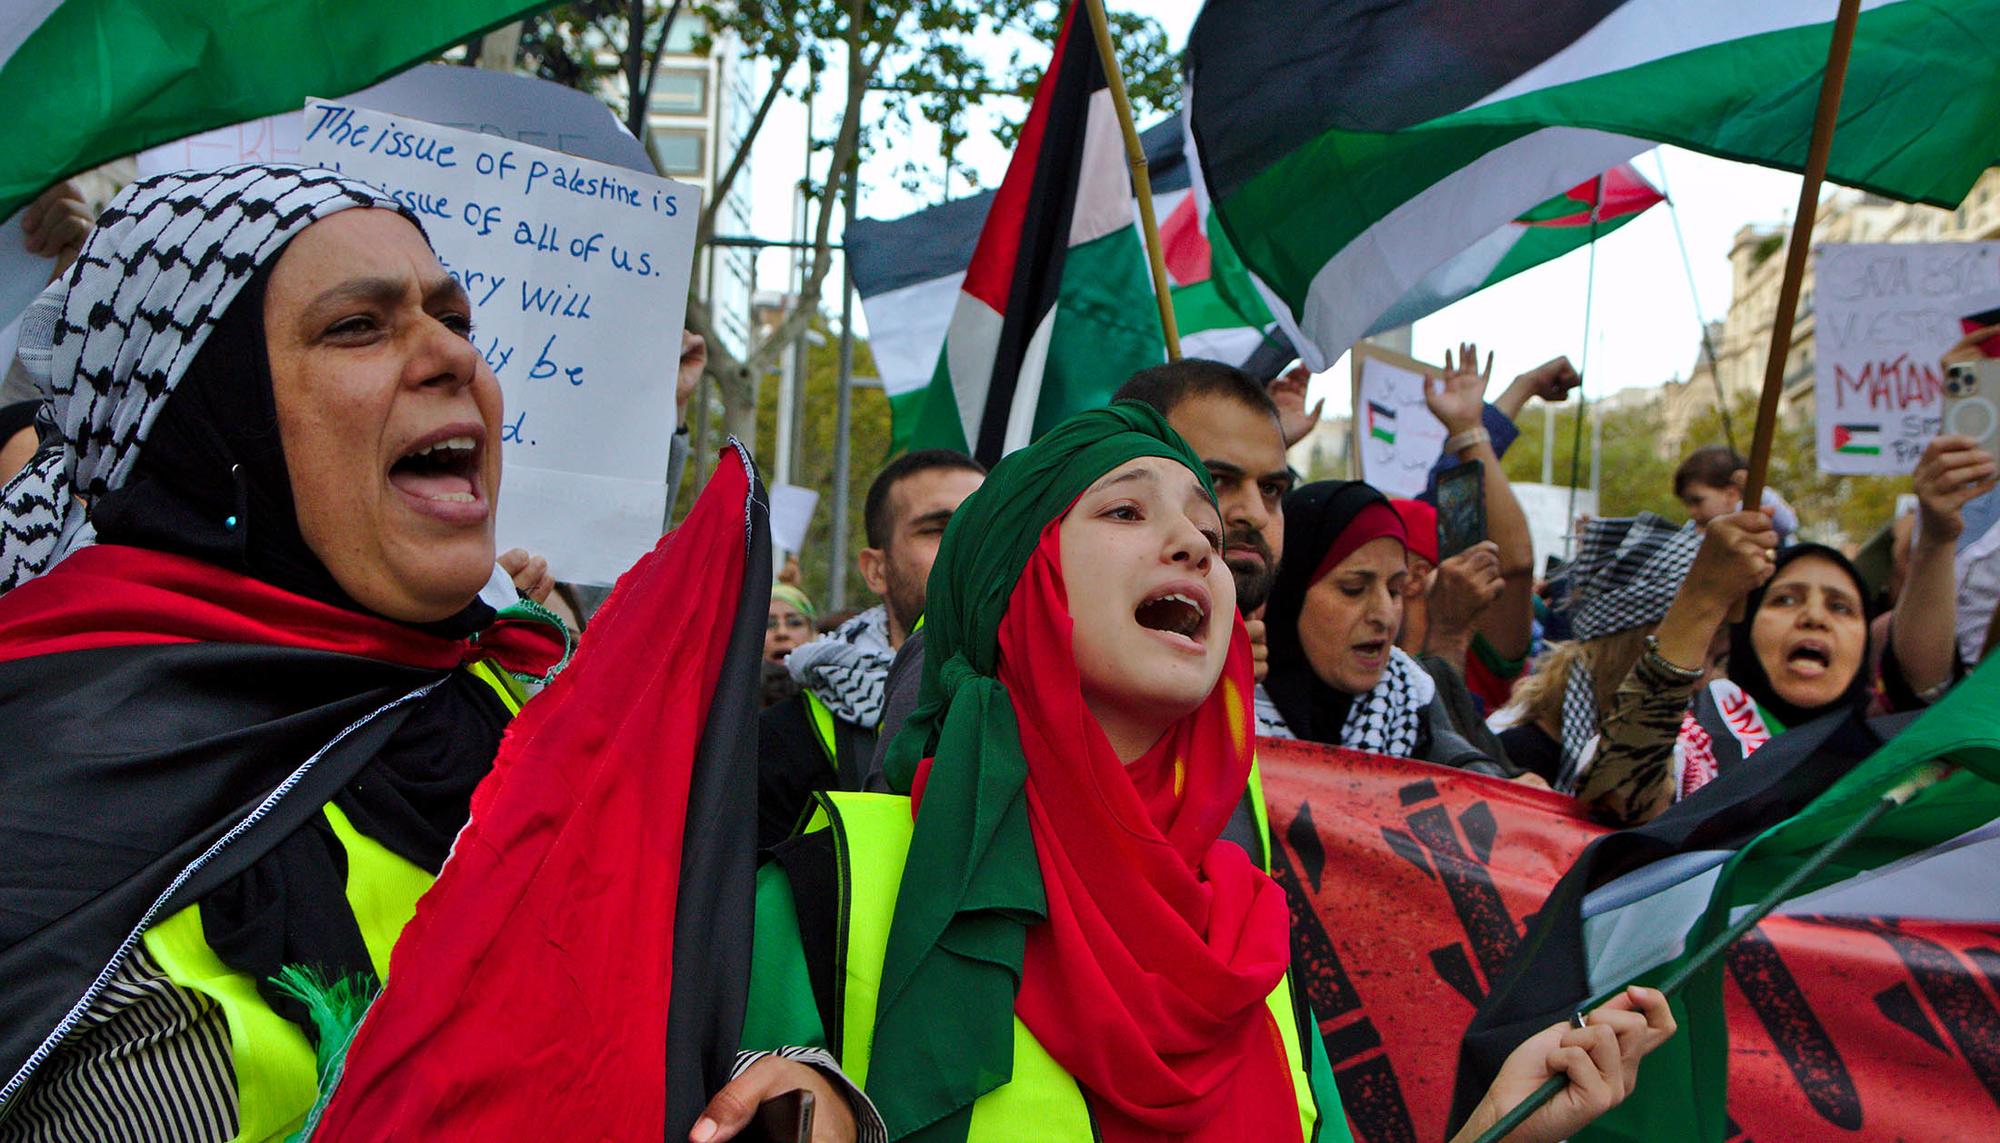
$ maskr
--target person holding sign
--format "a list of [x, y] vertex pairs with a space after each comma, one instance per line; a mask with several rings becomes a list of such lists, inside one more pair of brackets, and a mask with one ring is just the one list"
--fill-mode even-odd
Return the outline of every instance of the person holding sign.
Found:
[[[280, 1140], [299, 1128], [319, 1089], [308, 1005], [277, 978], [298, 965], [369, 992], [416, 905], [448, 857], [529, 677], [550, 678], [566, 655], [560, 632], [529, 617], [498, 615], [477, 598], [494, 570], [501, 399], [492, 371], [469, 339], [469, 303], [407, 211], [376, 189], [326, 170], [248, 165], [140, 180], [110, 204], [70, 273], [48, 293], [61, 313], [38, 359], [59, 438], [5, 488], [0, 560], [0, 721], [35, 733], [0, 766], [0, 980], [0, 1115], [7, 1138]], [[755, 1066], [839, 1098], [823, 1073], [788, 1059]]]

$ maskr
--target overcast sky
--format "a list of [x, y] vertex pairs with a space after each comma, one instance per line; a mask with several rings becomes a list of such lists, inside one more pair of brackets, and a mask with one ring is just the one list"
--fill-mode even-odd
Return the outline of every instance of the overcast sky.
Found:
[[[1728, 254], [1737, 230], [1747, 224], [1777, 225], [1792, 212], [1798, 191], [1798, 176], [1663, 147], [1636, 160], [1638, 171], [1658, 183], [1664, 161], [1666, 188], [1672, 193], [1701, 304], [1696, 312], [1667, 206], [1657, 207], [1597, 243], [1594, 289], [1586, 291], [1591, 255], [1583, 249], [1500, 284], [1417, 323], [1413, 333], [1415, 356], [1438, 363], [1446, 349], [1466, 339], [1496, 353], [1496, 382], [1561, 353], [1586, 369], [1586, 390], [1594, 396], [1686, 376], [1698, 351], [1700, 318], [1719, 319], [1728, 309], [1730, 285]], [[790, 196], [800, 171], [804, 123], [803, 108], [795, 104], [775, 108], [754, 155], [757, 227], [773, 238], [789, 230]], [[906, 162], [928, 163], [939, 152], [936, 135], [919, 129], [882, 144], [863, 168], [860, 213], [867, 218], [894, 218], [939, 201], [935, 182], [921, 198], [903, 190], [896, 170]], [[1176, 51], [1184, 43], [1199, 0], [1109, 0], [1112, 8], [1144, 11], [1162, 22]], [[977, 129], [960, 153], [989, 188], [1003, 176], [1009, 154]], [[1327, 396], [1329, 413], [1346, 412], [1349, 376], [1345, 358], [1317, 379], [1314, 396]], [[760, 266], [761, 285], [782, 281], [784, 256], [771, 253]], [[1003, 114], [1017, 119], [1025, 109], [1017, 105], [992, 111], [987, 123]], [[1585, 293], [1592, 297], [1586, 354]], [[1025, 41], [1016, 46], [1026, 55], [1039, 47]], [[964, 184], [954, 184], [954, 195], [968, 193]]]

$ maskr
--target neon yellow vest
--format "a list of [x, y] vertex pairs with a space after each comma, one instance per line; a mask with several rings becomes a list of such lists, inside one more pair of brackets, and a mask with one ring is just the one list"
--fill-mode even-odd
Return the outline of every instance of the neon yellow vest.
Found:
[[[843, 870], [841, 912], [846, 948], [837, 950], [836, 984], [841, 1015], [841, 1044], [835, 1045], [843, 1069], [858, 1085], [866, 1086], [883, 959], [913, 827], [907, 797], [830, 791], [818, 794], [821, 805], [806, 830], [833, 829], [838, 867]], [[1080, 1088], [1016, 1016], [1013, 1022], [1013, 1064], [1011, 1080], [975, 1101], [967, 1143], [992, 1143], [1026, 1138], [1084, 1143], [1097, 1137]], [[1298, 1101], [1303, 1139], [1313, 1140], [1318, 1114], [1294, 1017], [1289, 974], [1266, 1000], [1282, 1038]], [[1252, 776], [1253, 808], [1262, 823], [1262, 792]]]
[[[300, 1128], [319, 1091], [314, 1052], [303, 1030], [271, 1009], [258, 993], [255, 979], [224, 964], [205, 941], [199, 904], [184, 908], [148, 929], [141, 938], [152, 959], [176, 986], [202, 995], [222, 1009], [228, 1026], [239, 1113], [234, 1143], [278, 1143]], [[435, 877], [359, 832], [337, 806], [328, 802], [322, 812], [345, 850], [348, 871], [345, 892], [378, 978], [386, 980], [392, 947]], [[511, 715], [518, 712], [525, 695], [510, 677], [481, 662], [468, 670], [496, 691]]]

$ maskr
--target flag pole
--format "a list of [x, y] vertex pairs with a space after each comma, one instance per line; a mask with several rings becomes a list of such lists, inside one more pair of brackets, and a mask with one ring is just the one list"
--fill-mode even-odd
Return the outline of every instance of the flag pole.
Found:
[[1133, 190], [1137, 201], [1168, 361], [1178, 361], [1182, 357], [1178, 331], [1167, 280], [1163, 251], [1156, 221], [1145, 152], [1134, 123], [1130, 105], [1112, 41], [1102, 0], [1084, 0], [1108, 88], [1122, 128]]
[[[1657, 989], [1670, 998], [1680, 992], [1693, 977], [1710, 966], [1740, 938], [1767, 917], [1830, 862], [1892, 810], [1903, 805], [1920, 792], [1937, 784], [1956, 770], [1952, 764], [1936, 760], [1919, 767], [1914, 774], [1885, 793], [1838, 834], [1805, 859], [1759, 900], [1660, 983]], [[1557, 1073], [1483, 1132], [1474, 1143], [1499, 1143], [1568, 1085], [1568, 1076]]]
[[1821, 88], [1773, 324], [1772, 338], [1754, 432], [1743, 502], [1745, 509], [1758, 507], [1765, 486], [1798, 299], [1815, 220], [1820, 187], [1825, 175], [1861, 0], [1840, 0]]

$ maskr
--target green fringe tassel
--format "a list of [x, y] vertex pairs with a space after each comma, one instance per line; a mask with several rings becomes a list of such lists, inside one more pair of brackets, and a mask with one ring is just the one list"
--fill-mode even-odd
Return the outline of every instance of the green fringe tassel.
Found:
[[373, 973], [351, 975], [330, 983], [318, 968], [293, 965], [284, 967], [272, 980], [274, 988], [304, 1004], [317, 1034], [316, 1061], [318, 1096], [299, 1131], [288, 1137], [285, 1143], [308, 1143], [341, 1078], [348, 1049], [366, 1013], [382, 989]]

